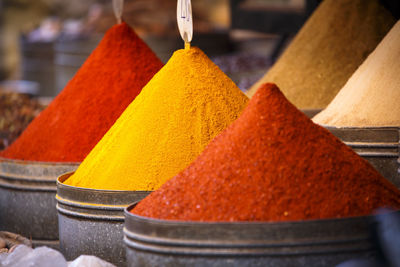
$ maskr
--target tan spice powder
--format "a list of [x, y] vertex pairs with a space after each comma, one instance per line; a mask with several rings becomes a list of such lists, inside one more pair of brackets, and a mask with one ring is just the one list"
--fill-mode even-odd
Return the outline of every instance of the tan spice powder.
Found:
[[320, 124], [338, 127], [347, 127], [351, 126], [364, 127], [400, 126], [400, 20], [392, 29], [374, 51], [357, 70], [326, 109], [316, 116], [313, 121]]
[[287, 98], [300, 109], [318, 109], [326, 107], [358, 67], [374, 49], [394, 24], [395, 20], [389, 11], [379, 4], [379, 0], [324, 0], [306, 23], [280, 58], [261, 80], [254, 85], [246, 95], [252, 96], [260, 85], [265, 82], [274, 82], [279, 86]]

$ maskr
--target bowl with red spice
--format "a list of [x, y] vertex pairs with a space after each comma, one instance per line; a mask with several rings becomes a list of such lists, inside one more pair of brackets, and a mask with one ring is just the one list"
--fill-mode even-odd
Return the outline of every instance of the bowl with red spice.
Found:
[[60, 176], [57, 180], [57, 196], [56, 194], [58, 217], [58, 222], [60, 241], [60, 250], [68, 261], [84, 254], [89, 255], [94, 255], [114, 264], [117, 266], [125, 266], [125, 249], [121, 240], [123, 239], [124, 209], [132, 202], [141, 200], [151, 192], [147, 191], [102, 190], [71, 186], [62, 183], [74, 173], [70, 172]]
[[373, 257], [377, 252], [370, 239], [368, 226], [369, 214], [381, 207], [392, 207], [396, 210], [400, 210], [400, 190], [377, 171], [373, 166], [327, 130], [311, 121], [307, 116], [290, 103], [274, 84], [264, 84], [251, 99], [239, 118], [212, 140], [201, 154], [187, 167], [141, 201], [125, 210], [125, 239], [129, 267], [138, 264], [144, 265], [253, 266], [334, 266], [350, 258]]
[[[67, 162], [81, 162], [115, 122], [125, 109], [136, 97], [147, 83], [161, 68], [163, 64], [145, 43], [139, 37], [129, 25], [124, 22], [110, 28], [79, 70], [52, 102], [35, 118], [18, 138], [0, 154], [1, 157], [18, 160], [10, 165], [8, 160], [4, 166], [0, 167], [2, 180], [0, 227], [7, 225], [5, 229], [38, 239], [44, 239], [52, 241], [58, 240], [57, 215], [55, 205], [56, 179], [60, 174], [77, 169], [78, 163], [71, 164]], [[20, 184], [35, 183], [34, 193], [29, 191]], [[40, 236], [39, 231], [49, 233]], [[17, 169], [9, 167], [16, 165]], [[32, 165], [29, 161], [36, 161]]]
[[372, 258], [378, 254], [371, 239], [369, 225], [373, 216], [364, 216], [334, 219], [281, 222], [208, 222], [163, 220], [140, 216], [130, 212], [137, 204], [133, 204], [125, 210], [124, 242], [126, 247], [127, 266], [334, 266], [344, 261], [354, 258]]
[[390, 181], [400, 189], [400, 174], [398, 170], [398, 166], [397, 161], [399, 157], [399, 144], [400, 140], [399, 129], [398, 127], [338, 127], [326, 126], [322, 125], [328, 130], [347, 145], [353, 149], [356, 153], [365, 159], [381, 173], [381, 175]]
[[46, 245], [57, 248], [59, 246], [57, 220], [57, 213], [55, 209], [56, 177], [62, 173], [74, 170], [78, 167], [78, 163], [53, 163], [26, 161], [0, 158], [0, 229], [17, 233], [32, 238], [32, 242], [34, 246]]

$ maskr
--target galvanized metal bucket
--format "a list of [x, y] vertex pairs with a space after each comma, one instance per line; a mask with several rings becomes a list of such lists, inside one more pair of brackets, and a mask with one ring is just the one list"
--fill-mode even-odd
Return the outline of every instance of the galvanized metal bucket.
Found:
[[38, 94], [41, 96], [56, 96], [57, 94], [55, 89], [54, 68], [54, 55], [53, 50], [54, 42], [32, 42], [28, 41], [26, 37], [22, 36], [20, 39], [21, 57], [21, 69], [22, 79], [28, 81], [32, 81], [36, 82], [40, 85]]
[[344, 261], [354, 258], [373, 258], [376, 254], [376, 250], [370, 239], [369, 224], [372, 218], [368, 216], [339, 219], [315, 220], [292, 222], [273, 223], [253, 222], [217, 223], [186, 222], [159, 220], [134, 215], [129, 212], [135, 205], [135, 203], [125, 210], [124, 242], [126, 247], [127, 266], [134, 266], [254, 266], [334, 266]]
[[386, 178], [399, 188], [400, 188], [400, 174], [398, 170], [397, 160], [399, 157], [399, 127], [351, 127], [339, 128], [326, 126], [322, 125], [347, 145], [351, 147], [356, 153], [368, 161]]
[[100, 190], [83, 188], [71, 186], [62, 183], [74, 173], [68, 173], [59, 177], [57, 181], [57, 204], [60, 240], [60, 249], [67, 260], [71, 260], [83, 254], [94, 255], [99, 257], [118, 266], [125, 266], [125, 249], [122, 241], [123, 237], [124, 209], [132, 202], [141, 200], [149, 194], [149, 191], [132, 191]]
[[54, 61], [55, 83], [55, 90], [57, 94], [62, 91], [69, 81], [73, 78], [76, 73], [99, 43], [101, 39], [101, 36], [93, 36], [93, 37], [86, 39], [69, 40], [61, 39], [57, 40], [54, 45]]
[[78, 167], [78, 163], [50, 163], [15, 160], [0, 158], [0, 229], [6, 231], [13, 232], [31, 238], [34, 246], [46, 245], [55, 248], [59, 247], [58, 236], [57, 217], [55, 196], [56, 192], [56, 179], [59, 175], [68, 171], [74, 170]]

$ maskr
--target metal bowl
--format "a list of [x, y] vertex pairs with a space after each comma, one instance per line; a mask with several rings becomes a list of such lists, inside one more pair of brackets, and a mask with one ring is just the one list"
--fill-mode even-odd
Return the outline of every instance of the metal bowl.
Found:
[[338, 219], [312, 220], [305, 221], [272, 223], [268, 222], [189, 222], [160, 220], [138, 216], [128, 212], [137, 204], [133, 204], [125, 210], [124, 242], [126, 247], [127, 266], [134, 266], [280, 266], [334, 266], [344, 261], [354, 258], [373, 258], [377, 252], [371, 240], [369, 226], [372, 216], [367, 216]]
[[17, 233], [32, 239], [33, 246], [46, 245], [55, 248], [59, 247], [58, 236], [57, 217], [55, 196], [56, 190], [56, 179], [59, 175], [68, 171], [74, 170], [80, 165], [77, 163], [51, 163], [16, 160], [0, 158], [0, 229], [11, 232]]
[[63, 184], [64, 181], [74, 173], [70, 172], [60, 176], [57, 180], [57, 196], [56, 194], [60, 240], [60, 250], [67, 260], [72, 260], [81, 255], [94, 255], [114, 264], [118, 266], [125, 266], [125, 249], [122, 241], [123, 239], [124, 209], [132, 202], [141, 200], [148, 195], [151, 191], [131, 191], [109, 190], [100, 190], [76, 187]]
[[350, 147], [359, 155], [371, 163], [375, 168], [378, 171], [386, 178], [399, 188], [400, 188], [400, 174], [398, 171], [397, 159], [399, 158], [399, 127], [342, 127], [340, 128], [321, 125], [324, 127]]

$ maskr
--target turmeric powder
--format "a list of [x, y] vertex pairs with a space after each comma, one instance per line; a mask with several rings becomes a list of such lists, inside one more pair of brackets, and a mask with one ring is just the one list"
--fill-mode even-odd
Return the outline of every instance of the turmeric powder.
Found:
[[159, 188], [163, 183], [183, 169], [194, 160], [212, 139], [238, 117], [249, 100], [232, 81], [198, 48], [177, 50], [168, 62], [150, 81], [85, 159], [75, 173], [64, 184], [95, 189], [118, 190], [154, 190]]

